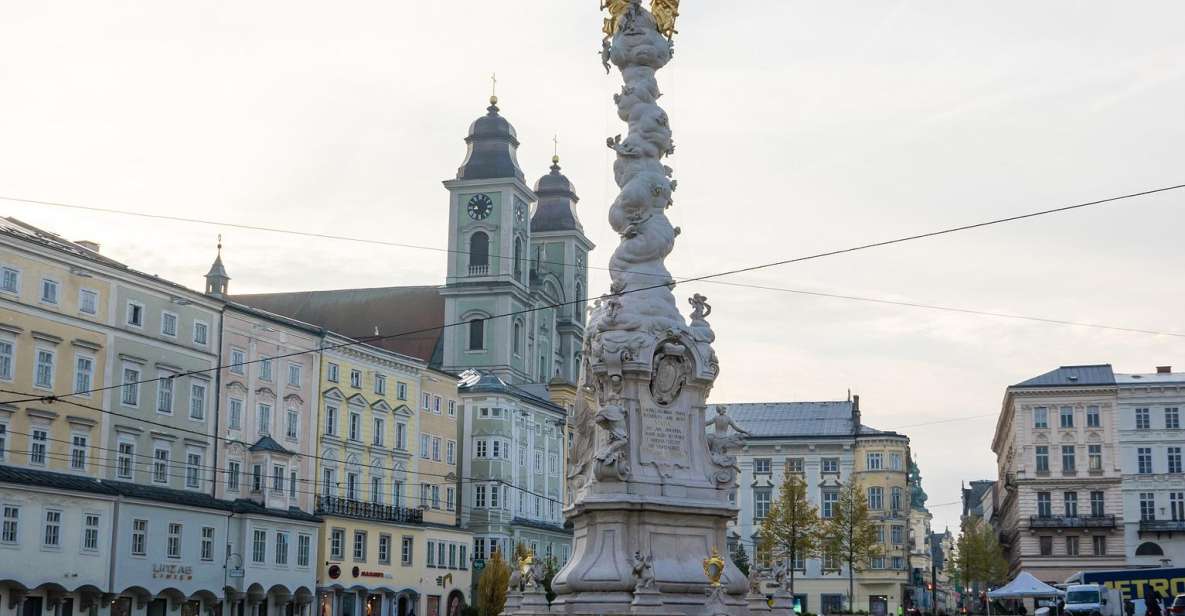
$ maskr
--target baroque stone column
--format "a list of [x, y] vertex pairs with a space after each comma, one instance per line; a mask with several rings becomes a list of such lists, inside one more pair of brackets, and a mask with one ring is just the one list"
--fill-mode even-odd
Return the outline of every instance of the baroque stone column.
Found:
[[[596, 401], [588, 406], [580, 396], [574, 416], [577, 434], [570, 454], [567, 478], [571, 502], [564, 512], [574, 526], [574, 555], [552, 582], [558, 596], [552, 612], [568, 614], [628, 614], [636, 581], [631, 573], [635, 551], [652, 562], [654, 582], [666, 610], [691, 615], [704, 613], [708, 586], [702, 562], [714, 549], [726, 551], [725, 527], [736, 511], [727, 498], [736, 481], [735, 459], [726, 452], [735, 440], [714, 438], [711, 444], [705, 434], [705, 401], [720, 370], [712, 345], [714, 334], [706, 319], [711, 310], [702, 296], [693, 296], [690, 325], [677, 309], [671, 276], [664, 263], [679, 233], [666, 216], [676, 186], [672, 169], [661, 162], [674, 148], [667, 114], [660, 106], [656, 72], [671, 60], [677, 0], [652, 0], [649, 12], [636, 0], [608, 0], [603, 57], [607, 71], [610, 62], [619, 69], [625, 83], [614, 99], [619, 117], [628, 123], [628, 135], [609, 138], [606, 144], [617, 153], [613, 171], [620, 192], [609, 211], [609, 222], [621, 239], [610, 260], [612, 288], [592, 306], [582, 357], [581, 388]], [[743, 596], [748, 583], [728, 558], [719, 594], [735, 614], [747, 613]]]

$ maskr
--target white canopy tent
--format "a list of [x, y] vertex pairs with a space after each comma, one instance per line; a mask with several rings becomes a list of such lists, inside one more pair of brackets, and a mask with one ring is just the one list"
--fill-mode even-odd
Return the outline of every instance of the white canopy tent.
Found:
[[988, 609], [990, 614], [990, 599], [1014, 599], [1056, 597], [1063, 596], [1064, 592], [1041, 581], [1026, 571], [1021, 571], [1014, 579], [1004, 586], [988, 592]]

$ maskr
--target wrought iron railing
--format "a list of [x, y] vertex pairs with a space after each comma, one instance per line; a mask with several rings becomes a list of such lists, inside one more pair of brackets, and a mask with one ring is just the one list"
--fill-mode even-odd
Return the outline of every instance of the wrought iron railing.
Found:
[[341, 515], [372, 520], [418, 524], [423, 522], [423, 511], [419, 509], [356, 500], [327, 495], [318, 495], [316, 502], [316, 514], [321, 515]]
[[1098, 516], [1044, 516], [1036, 515], [1030, 517], [1030, 528], [1114, 528], [1116, 524], [1116, 517], [1112, 513]]

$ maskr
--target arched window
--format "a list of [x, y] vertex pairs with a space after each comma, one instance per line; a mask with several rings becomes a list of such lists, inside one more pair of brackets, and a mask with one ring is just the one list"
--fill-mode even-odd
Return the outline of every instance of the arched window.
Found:
[[516, 237], [514, 241], [513, 255], [514, 263], [514, 275], [515, 279], [521, 280], [522, 276], [522, 239]]
[[539, 368], [538, 375], [542, 382], [546, 382], [549, 380], [547, 372], [546, 356], [541, 356], [539, 360]]
[[484, 319], [480, 318], [474, 318], [469, 323], [469, 331], [468, 350], [484, 350]]
[[472, 275], [483, 275], [488, 273], [489, 261], [489, 238], [486, 233], [479, 231], [471, 235], [469, 242], [469, 273]]
[[512, 347], [514, 355], [520, 355], [522, 348], [522, 333], [523, 327], [522, 322], [515, 320], [513, 327], [513, 336]]
[[583, 323], [585, 315], [585, 301], [584, 290], [581, 282], [577, 281], [575, 285], [575, 297], [573, 298], [575, 301], [575, 312], [574, 316], [577, 321]]
[[1135, 552], [1135, 556], [1163, 556], [1164, 554], [1163, 549], [1157, 543], [1151, 542], [1144, 542], [1138, 546]]

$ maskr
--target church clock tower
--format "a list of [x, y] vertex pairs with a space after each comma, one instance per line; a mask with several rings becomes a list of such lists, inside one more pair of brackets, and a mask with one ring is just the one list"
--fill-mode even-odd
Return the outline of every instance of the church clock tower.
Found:
[[464, 323], [444, 329], [441, 368], [455, 372], [478, 367], [513, 383], [534, 382], [533, 365], [527, 350], [527, 323], [529, 314], [507, 317], [490, 318], [531, 308], [529, 253], [531, 244], [530, 205], [536, 199], [535, 194], [526, 184], [516, 157], [518, 142], [513, 126], [499, 114], [496, 96], [491, 96], [487, 113], [473, 122], [466, 137], [467, 154], [454, 179], [442, 182], [449, 192], [449, 248], [446, 285], [442, 292], [445, 302], [445, 323]]

